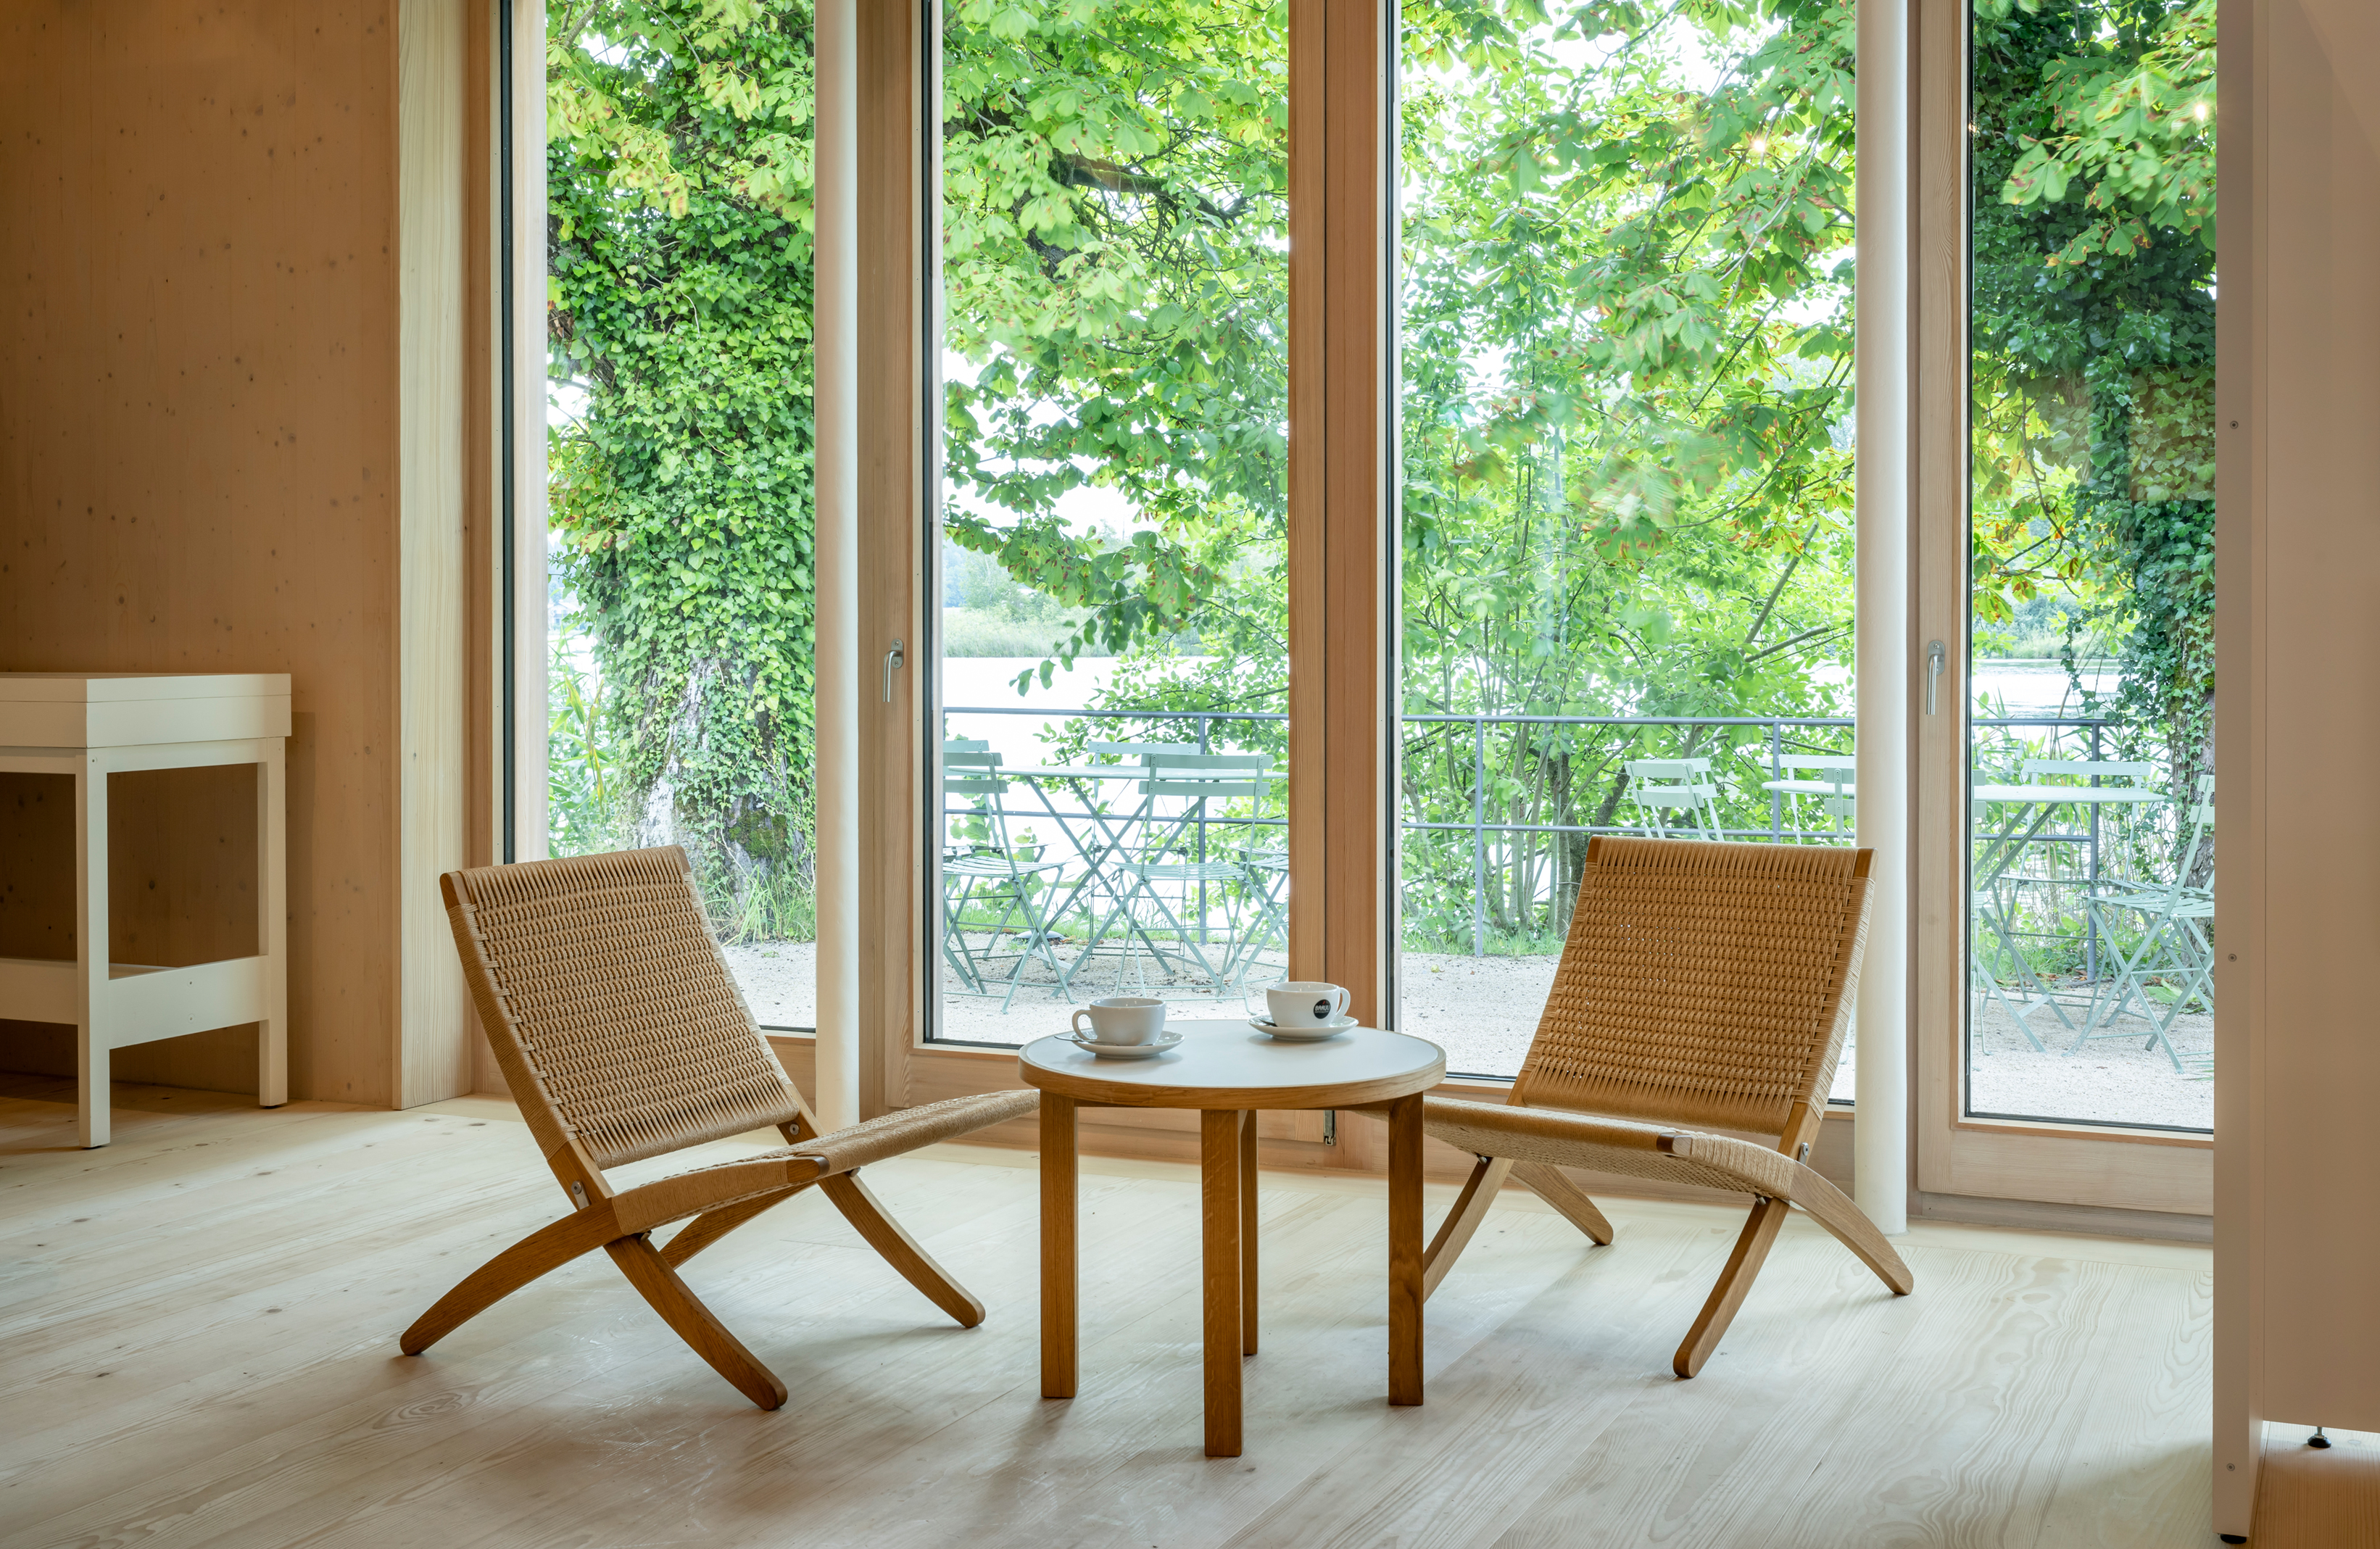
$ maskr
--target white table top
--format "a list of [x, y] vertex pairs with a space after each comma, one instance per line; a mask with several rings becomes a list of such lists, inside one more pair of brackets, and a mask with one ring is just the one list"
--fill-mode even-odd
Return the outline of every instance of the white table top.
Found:
[[1138, 1060], [1102, 1059], [1062, 1037], [1049, 1036], [1028, 1044], [1019, 1052], [1023, 1077], [1031, 1086], [1094, 1105], [1220, 1109], [1282, 1109], [1354, 1107], [1423, 1092], [1444, 1079], [1444, 1050], [1423, 1039], [1370, 1028], [1355, 1028], [1327, 1041], [1286, 1044], [1253, 1030], [1246, 1020], [1169, 1020], [1168, 1029], [1184, 1034], [1181, 1045], [1162, 1056]]
[[0, 747], [25, 751], [118, 749], [287, 737], [290, 733], [290, 679], [286, 673], [185, 673], [181, 674], [0, 672]]
[[1853, 796], [1856, 787], [1847, 780], [1840, 783], [1831, 781], [1801, 779], [1790, 779], [1762, 781], [1760, 789], [1797, 794]]
[[287, 673], [161, 673], [99, 672], [82, 673], [0, 672], [0, 702], [64, 703], [73, 704], [289, 696], [290, 679]]
[[1149, 770], [1142, 765], [1091, 765], [1087, 766], [1006, 767], [984, 773], [1015, 777], [1078, 779], [1141, 780], [1151, 778]]
[[2163, 792], [2137, 787], [2104, 787], [1978, 784], [1973, 788], [1973, 798], [1978, 802], [2009, 802], [2092, 805], [2116, 805], [2162, 802], [2168, 799]]

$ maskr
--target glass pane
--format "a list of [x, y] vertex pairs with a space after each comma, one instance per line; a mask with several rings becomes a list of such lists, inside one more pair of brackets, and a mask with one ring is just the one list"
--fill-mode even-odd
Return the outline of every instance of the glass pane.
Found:
[[[1782, 842], [1847, 843], [1852, 821], [1852, 245], [1853, 7], [1796, 4], [1676, 7], [1418, 0], [1403, 7], [1402, 304], [1403, 829], [1400, 1026], [1446, 1046], [1453, 1071], [1515, 1074], [1548, 992], [1587, 841], [1596, 832], [1646, 832]], [[1848, 1056], [1835, 1089], [1851, 1094]]]
[[945, 412], [941, 515], [943, 548], [940, 1037], [1009, 1045], [1066, 1027], [1066, 1008], [1096, 996], [1143, 993], [1172, 1002], [1177, 1015], [1240, 1015], [1245, 986], [1278, 976], [1285, 963], [1286, 32], [1281, 6], [1246, 0], [1160, 6], [954, 6], [942, 16], [940, 250]]
[[1973, 26], [1971, 826], [1968, 1108], [1976, 1114], [2209, 1130], [2212, 1100], [2215, 346], [2215, 0], [1978, 0]]
[[811, 508], [810, 23], [808, 6], [783, 3], [743, 12], [685, 0], [595, 3], [554, 20], [549, 57], [550, 497], [549, 845], [556, 855], [670, 843], [685, 846], [745, 997], [763, 1024], [804, 1029], [815, 1023], [811, 754]]

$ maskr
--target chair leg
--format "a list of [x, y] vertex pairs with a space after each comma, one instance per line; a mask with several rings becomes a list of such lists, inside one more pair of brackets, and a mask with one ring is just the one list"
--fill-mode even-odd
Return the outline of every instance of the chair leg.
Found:
[[614, 1239], [619, 1228], [610, 1210], [577, 1213], [555, 1221], [515, 1243], [464, 1279], [423, 1314], [400, 1337], [400, 1348], [407, 1355], [418, 1355], [479, 1313], [552, 1270]]
[[1794, 1202], [1874, 1271], [1896, 1295], [1908, 1295], [1913, 1288], [1913, 1276], [1896, 1250], [1858, 1206], [1826, 1179], [1804, 1166], [1795, 1174]]
[[1425, 1300], [1434, 1292], [1485, 1217], [1506, 1177], [1512, 1171], [1513, 1164], [1510, 1158], [1480, 1157], [1457, 1201], [1425, 1251], [1423, 1293]]
[[1594, 1202], [1556, 1167], [1544, 1163], [1515, 1162], [1512, 1174], [1589, 1237], [1598, 1246], [1607, 1246], [1614, 1240], [1614, 1228]]
[[946, 1272], [896, 1223], [854, 1173], [827, 1177], [819, 1185], [856, 1230], [909, 1282], [964, 1327], [977, 1326], [986, 1314], [982, 1303], [950, 1278]]
[[691, 1291], [643, 1234], [605, 1243], [605, 1250], [643, 1299], [705, 1361], [759, 1408], [771, 1411], [782, 1406], [788, 1396], [784, 1385], [749, 1352]]
[[1770, 1250], [1791, 1207], [1785, 1200], [1757, 1198], [1727, 1264], [1704, 1307], [1673, 1358], [1673, 1370], [1680, 1378], [1694, 1377], [1725, 1333]]
[[674, 1269], [735, 1229], [811, 1185], [807, 1181], [794, 1188], [741, 1201], [703, 1213], [681, 1228], [660, 1250], [664, 1262]]

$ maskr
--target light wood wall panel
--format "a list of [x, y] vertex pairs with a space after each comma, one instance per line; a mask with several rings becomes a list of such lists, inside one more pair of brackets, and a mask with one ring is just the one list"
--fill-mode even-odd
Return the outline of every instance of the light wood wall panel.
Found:
[[0, 666], [17, 670], [288, 671], [295, 694], [290, 772], [292, 1095], [380, 1103], [391, 1099], [395, 921], [397, 510], [394, 17], [384, 0], [224, 0], [107, 4], [24, 0], [0, 8], [0, 231], [8, 303], [0, 324]]
[[2254, 971], [2262, 1037], [2252, 1095], [2265, 1167], [2265, 1270], [2269, 1287], [2267, 1400], [2273, 1416], [2380, 1432], [2380, 1324], [2351, 1295], [2334, 1304], [2336, 1316], [2312, 1317], [2301, 1291], [2380, 1286], [2380, 1194], [2373, 1191], [2374, 1114], [2380, 1109], [2380, 1039], [2373, 1036], [2370, 971], [2380, 926], [2380, 811], [2370, 793], [2380, 763], [2380, 617], [2371, 605], [2380, 561], [2380, 143], [2373, 118], [2380, 108], [2380, 18], [2362, 0], [2277, 0], [2270, 6], [2268, 79], [2289, 82], [2268, 95], [2259, 204], [2266, 231], [2252, 346], [2263, 358], [2252, 417], [2265, 443], [2252, 460], [2254, 575], [2250, 592], [2253, 716], [2245, 729], [2258, 767], [2247, 792], [2263, 829], [2260, 962]]

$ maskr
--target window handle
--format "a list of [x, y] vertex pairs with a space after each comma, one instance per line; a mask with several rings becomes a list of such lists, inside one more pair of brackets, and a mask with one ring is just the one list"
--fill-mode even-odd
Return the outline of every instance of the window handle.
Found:
[[1938, 679], [1945, 667], [1947, 655], [1944, 643], [1938, 638], [1928, 643], [1925, 713], [1930, 716], [1937, 713], [1937, 691]]
[[892, 703], [892, 673], [905, 665], [904, 641], [895, 638], [885, 656], [883, 663], [883, 702]]

